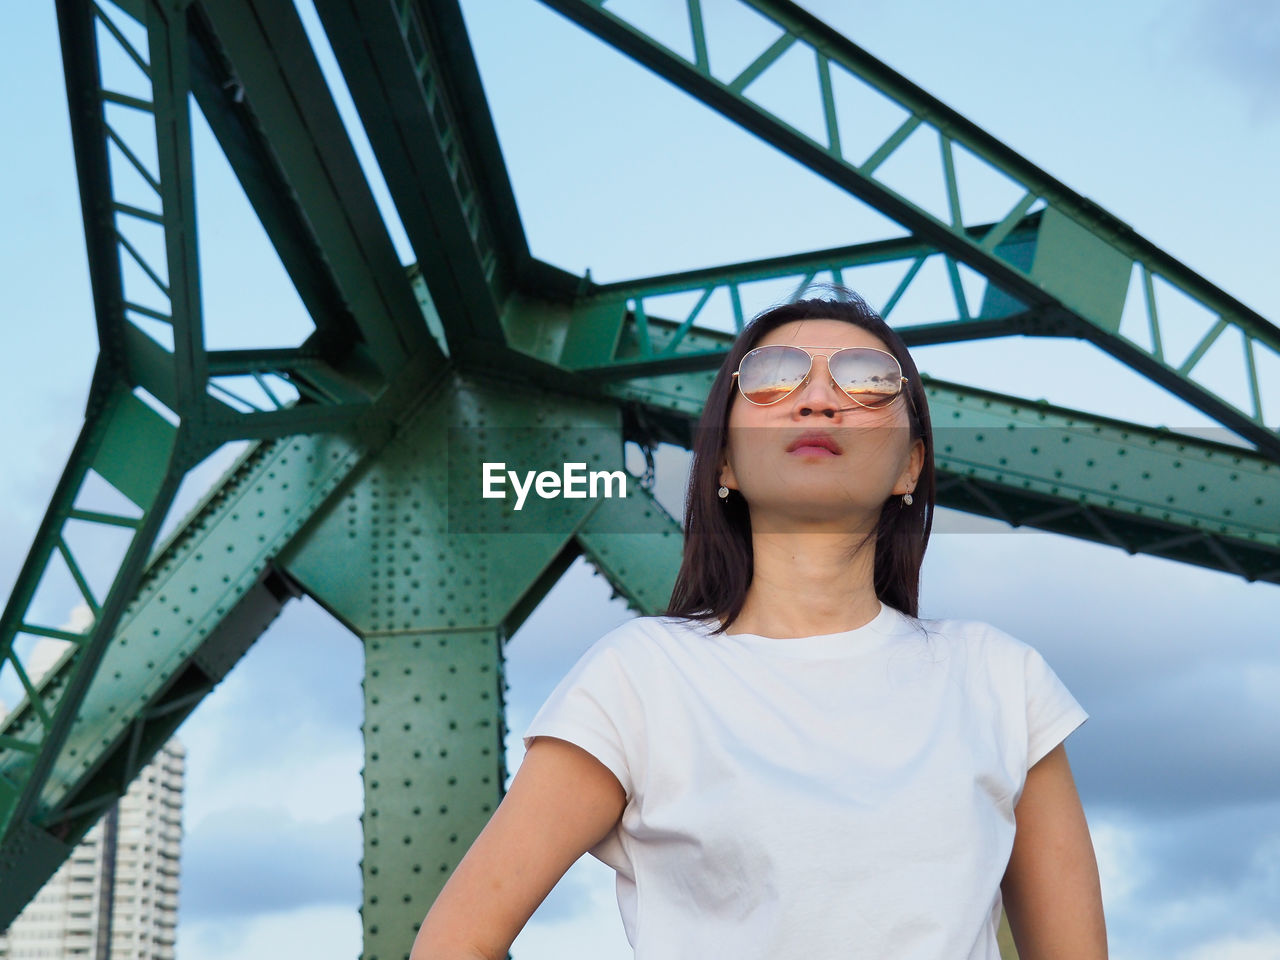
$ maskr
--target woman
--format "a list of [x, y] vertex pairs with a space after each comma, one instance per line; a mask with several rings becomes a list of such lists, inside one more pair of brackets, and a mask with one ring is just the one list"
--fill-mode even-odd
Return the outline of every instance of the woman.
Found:
[[638, 960], [861, 957], [999, 960], [996, 931], [1003, 904], [1021, 960], [1105, 960], [1106, 937], [1096, 859], [1062, 742], [1088, 716], [1034, 648], [978, 620], [917, 620], [919, 572], [935, 506], [932, 437], [927, 402], [916, 367], [899, 336], [855, 294], [788, 304], [760, 315], [739, 334], [710, 391], [695, 442], [686, 510], [684, 559], [666, 616], [635, 618], [596, 641], [552, 694], [526, 731], [527, 753], [504, 800], [432, 906], [416, 941], [413, 959], [502, 958], [528, 918], [569, 866], [586, 850], [616, 869], [621, 917]]

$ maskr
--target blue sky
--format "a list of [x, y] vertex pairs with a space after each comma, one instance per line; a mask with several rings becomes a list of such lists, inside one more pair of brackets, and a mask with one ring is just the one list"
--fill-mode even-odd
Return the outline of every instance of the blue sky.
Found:
[[[1100, 859], [1113, 959], [1256, 960], [1280, 956], [1280, 763], [1280, 655], [1276, 588], [1047, 534], [1028, 533], [942, 511], [923, 569], [922, 615], [982, 618], [1038, 647], [1092, 717], [1066, 743]], [[1274, 322], [1280, 315], [1275, 269], [1280, 193], [1273, 171], [1280, 147], [1280, 12], [1267, 3], [1153, 2], [1048, 5], [1007, 2], [867, 4], [819, 0], [802, 4], [880, 58]], [[533, 253], [567, 269], [609, 280], [848, 243], [876, 226], [853, 202], [531, 0], [469, 0], [463, 4]], [[294, 603], [183, 728], [189, 769], [179, 951], [184, 960], [226, 955], [348, 957], [359, 952], [360, 645], [309, 601]], [[11, 415], [0, 419], [0, 444], [10, 452], [0, 479], [0, 584], [7, 596], [78, 429], [96, 346], [52, 3], [12, 10], [0, 41], [1, 119], [9, 148], [0, 154], [5, 229], [0, 235], [0, 283], [6, 317], [0, 384]], [[308, 323], [206, 131], [196, 122], [197, 197], [209, 342], [222, 347], [295, 342]], [[917, 350], [925, 374], [1177, 429], [1201, 428], [1207, 421], [1083, 343], [1010, 339]], [[630, 615], [588, 567], [577, 563], [508, 645], [510, 768], [520, 760], [519, 733], [562, 674], [592, 641]], [[585, 857], [550, 896], [512, 949], [517, 960], [575, 955], [628, 958], [608, 869]], [[678, 515], [686, 458], [664, 447], [658, 462], [658, 497]], [[662, 26], [685, 5], [680, 1], [610, 3], [611, 8]], [[740, 57], [753, 41], [746, 27], [714, 56]]]

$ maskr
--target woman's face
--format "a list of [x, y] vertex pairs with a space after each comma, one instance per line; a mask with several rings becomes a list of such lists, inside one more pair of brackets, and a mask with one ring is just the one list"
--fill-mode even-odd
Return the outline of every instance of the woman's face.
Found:
[[[727, 444], [720, 471], [721, 483], [738, 492], [747, 500], [754, 529], [799, 529], [864, 530], [873, 525], [886, 498], [913, 491], [924, 463], [924, 441], [911, 438], [908, 399], [903, 394], [887, 407], [871, 409], [857, 405], [835, 385], [829, 374], [826, 357], [841, 347], [870, 347], [889, 352], [882, 339], [854, 324], [838, 320], [812, 319], [786, 323], [767, 334], [756, 344], [804, 344], [815, 356], [808, 381], [783, 400], [765, 406], [749, 403], [734, 386], [730, 408]], [[838, 454], [807, 447], [789, 450], [801, 436], [813, 430], [825, 434], [836, 444]]]

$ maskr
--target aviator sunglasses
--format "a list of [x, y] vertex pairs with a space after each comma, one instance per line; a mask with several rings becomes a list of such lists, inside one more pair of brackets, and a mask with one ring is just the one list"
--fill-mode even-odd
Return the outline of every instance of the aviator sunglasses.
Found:
[[[732, 375], [744, 399], [756, 405], [769, 405], [787, 398], [810, 379], [814, 356], [810, 351], [831, 348], [812, 345], [770, 344], [753, 349], [743, 357], [738, 370]], [[847, 347], [834, 350], [827, 359], [830, 376], [838, 388], [856, 404], [869, 408], [884, 408], [896, 400], [908, 378], [903, 376], [898, 359], [886, 351], [865, 347]]]

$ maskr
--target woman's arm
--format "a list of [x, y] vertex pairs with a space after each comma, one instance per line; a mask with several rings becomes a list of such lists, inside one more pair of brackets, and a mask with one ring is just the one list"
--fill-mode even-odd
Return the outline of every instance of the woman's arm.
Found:
[[528, 919], [569, 867], [609, 832], [618, 821], [625, 804], [624, 790], [614, 774], [590, 753], [564, 740], [539, 736], [532, 741], [506, 795], [436, 898], [419, 930], [411, 954], [411, 960], [502, 960]]
[[1108, 953], [1099, 875], [1093, 845], [1063, 744], [1059, 744], [1030, 769], [1015, 811], [1016, 831], [1011, 857], [1001, 885], [1004, 906], [1020, 960], [1106, 960]]

